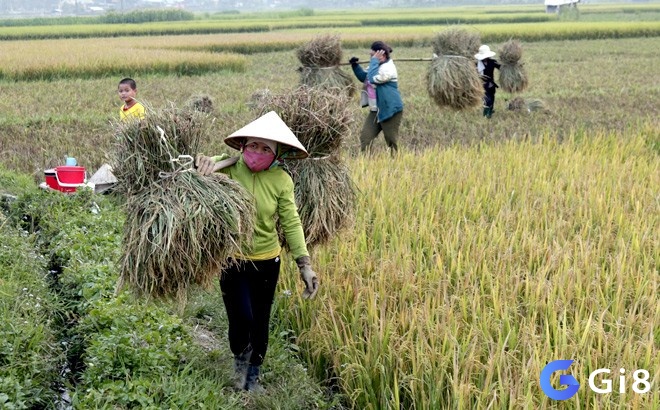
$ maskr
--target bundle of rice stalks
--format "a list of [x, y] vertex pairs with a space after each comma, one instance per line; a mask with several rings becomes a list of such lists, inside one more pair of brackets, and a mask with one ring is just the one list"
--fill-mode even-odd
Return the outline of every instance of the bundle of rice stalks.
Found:
[[333, 93], [326, 90], [305, 86], [301, 86], [287, 93], [278, 95], [270, 94], [264, 98], [261, 104], [261, 114], [274, 110], [290, 128], [312, 157], [326, 156], [339, 150], [345, 136], [350, 135], [350, 126], [353, 120], [348, 97], [343, 94]]
[[158, 112], [148, 108], [146, 119], [141, 121], [120, 122], [115, 124], [116, 136], [112, 169], [118, 181], [116, 191], [127, 196], [145, 189], [149, 188], [152, 183], [160, 180], [161, 172], [172, 172], [182, 168], [178, 156], [182, 154], [195, 155], [198, 151], [200, 141], [210, 138], [210, 120], [207, 115], [191, 110], [182, 110], [174, 108], [166, 109]]
[[545, 104], [542, 100], [538, 99], [531, 99], [526, 101], [528, 111], [532, 112], [535, 111], [539, 111], [548, 112], [548, 111]]
[[355, 95], [356, 87], [352, 78], [345, 72], [338, 67], [302, 67], [299, 69], [300, 75], [300, 84], [317, 88], [325, 89], [331, 92], [340, 93], [344, 93], [350, 96]]
[[499, 59], [501, 63], [499, 78], [499, 84], [502, 89], [510, 93], [516, 93], [524, 91], [527, 87], [528, 83], [528, 79], [526, 71], [522, 62], [520, 61], [522, 56], [522, 47], [519, 41], [515, 40], [510, 40], [503, 44], [499, 52]]
[[337, 35], [322, 35], [316, 37], [309, 42], [301, 46], [297, 51], [297, 56], [302, 65], [300, 69], [300, 84], [315, 87], [328, 89], [334, 91], [346, 92], [351, 97], [355, 92], [355, 86], [352, 78], [338, 67], [342, 59], [343, 51], [342, 52], [340, 37]]
[[212, 97], [208, 95], [203, 94], [201, 95], [194, 95], [187, 101], [186, 106], [193, 110], [209, 114], [213, 112], [214, 108], [214, 103]]
[[139, 294], [157, 297], [172, 297], [185, 298], [185, 291], [192, 284], [209, 285], [229, 258], [241, 252], [250, 242], [254, 221], [254, 207], [251, 195], [237, 183], [221, 175], [202, 176], [192, 169], [193, 159], [202, 138], [210, 131], [204, 119], [209, 117], [199, 112], [173, 109], [157, 112], [149, 109], [144, 120], [118, 124], [115, 154], [112, 166], [118, 181], [116, 190], [125, 196], [127, 219], [125, 224], [120, 267], [120, 286], [128, 282]]
[[521, 59], [522, 55], [522, 46], [518, 40], [509, 40], [501, 46], [498, 54], [500, 63], [504, 64], [513, 65], [519, 63]]
[[346, 166], [333, 156], [325, 158], [310, 158], [288, 163], [285, 169], [290, 173], [295, 185], [295, 199], [299, 207], [299, 211], [307, 244], [311, 247], [323, 244], [333, 237], [341, 230], [349, 226], [353, 221], [356, 196], [356, 188], [350, 177], [349, 171]]
[[175, 297], [180, 301], [184, 301], [188, 290], [192, 284], [209, 287], [230, 258], [240, 253], [250, 241], [253, 228], [254, 207], [250, 194], [236, 182], [221, 174], [203, 176], [194, 171], [175, 173], [152, 185], [147, 189], [129, 198], [126, 204], [127, 211], [120, 262], [120, 283], [130, 285], [138, 294], [156, 297]]
[[545, 108], [545, 104], [542, 100], [538, 99], [532, 99], [526, 100], [521, 97], [515, 97], [508, 102], [507, 107], [509, 110], [516, 111], [525, 111], [529, 112], [540, 111], [547, 111]]
[[515, 97], [508, 102], [507, 107], [508, 110], [516, 111], [520, 111], [526, 108], [525, 100], [521, 97]]
[[448, 107], [455, 110], [459, 110], [476, 107], [481, 105], [484, 92], [482, 82], [472, 61], [464, 58], [442, 57], [434, 58], [427, 73], [427, 84], [429, 95], [439, 107]]
[[474, 63], [474, 54], [478, 51], [480, 44], [480, 37], [478, 33], [459, 28], [451, 28], [438, 33], [432, 41], [433, 52], [438, 56], [432, 62], [427, 73], [427, 85], [429, 94], [438, 106], [451, 108], [457, 110], [475, 107], [480, 105], [483, 97], [483, 87]]
[[454, 27], [441, 31], [433, 38], [431, 42], [434, 53], [439, 56], [462, 56], [467, 58], [472, 61], [481, 44], [480, 36], [478, 32], [470, 31], [464, 28]]
[[320, 35], [298, 48], [296, 52], [297, 57], [303, 66], [308, 67], [331, 67], [336, 66], [341, 62], [343, 53], [339, 35]]

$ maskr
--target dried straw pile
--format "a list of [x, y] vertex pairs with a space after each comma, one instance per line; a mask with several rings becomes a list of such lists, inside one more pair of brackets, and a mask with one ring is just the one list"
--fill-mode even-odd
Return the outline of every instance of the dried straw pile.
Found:
[[510, 40], [503, 44], [499, 52], [499, 59], [501, 64], [499, 78], [499, 86], [505, 91], [511, 93], [516, 93], [524, 91], [528, 85], [528, 76], [521, 60], [522, 54], [522, 47], [519, 41], [515, 40]]
[[348, 95], [340, 93], [335, 93], [323, 88], [316, 88], [302, 85], [288, 93], [279, 95], [269, 94], [262, 99], [257, 108], [262, 113], [272, 110], [278, 113], [311, 155], [308, 159], [287, 161], [283, 167], [293, 178], [295, 195], [307, 243], [311, 247], [325, 243], [352, 222], [355, 207], [356, 191], [347, 168], [340, 159], [340, 151], [343, 140], [350, 132], [350, 126], [353, 120]]
[[307, 43], [298, 48], [296, 52], [297, 57], [303, 66], [316, 67], [330, 67], [337, 66], [342, 60], [343, 53], [341, 47], [340, 37], [337, 35], [326, 34], [317, 36]]
[[192, 159], [186, 156], [195, 154], [201, 138], [205, 134], [204, 115], [198, 112], [171, 109], [160, 112], [148, 112], [145, 120], [117, 124], [117, 137], [113, 169], [118, 180], [117, 191], [125, 195], [127, 217], [124, 229], [122, 251], [120, 262], [120, 287], [127, 283], [139, 294], [157, 297], [174, 297], [184, 301], [187, 289], [194, 284], [208, 287], [229, 258], [239, 253], [249, 241], [253, 228], [254, 207], [250, 194], [236, 182], [222, 175], [203, 176], [192, 170]]
[[481, 105], [483, 94], [483, 87], [474, 63], [474, 56], [480, 45], [480, 37], [478, 33], [472, 32], [459, 28], [451, 28], [438, 33], [432, 41], [433, 51], [438, 57], [434, 58], [427, 73], [427, 85], [429, 94], [438, 106], [459, 110], [475, 107]]
[[522, 111], [533, 112], [538, 111], [547, 113], [548, 112], [543, 101], [539, 99], [524, 99], [521, 97], [516, 97], [508, 101], [507, 108], [512, 111]]
[[527, 107], [529, 112], [539, 111], [547, 113], [551, 112], [546, 108], [546, 105], [543, 100], [537, 99], [530, 99], [526, 100]]
[[322, 244], [332, 239], [337, 232], [350, 225], [353, 220], [356, 195], [356, 190], [350, 176], [348, 168], [336, 157], [311, 158], [287, 163], [286, 169], [291, 175], [295, 185], [295, 196], [296, 202], [299, 206], [299, 212], [307, 244], [311, 246]]
[[515, 97], [509, 101], [507, 105], [507, 109], [513, 111], [521, 111], [526, 109], [526, 106], [524, 98], [520, 97]]
[[340, 39], [338, 35], [322, 35], [316, 37], [309, 42], [303, 45], [298, 49], [296, 54], [302, 66], [299, 70], [300, 72], [300, 84], [318, 88], [323, 88], [333, 90], [338, 90], [352, 96], [355, 92], [355, 86], [350, 76], [339, 68], [338, 65], [342, 60], [343, 53]]
[[186, 102], [186, 106], [193, 110], [209, 114], [213, 112], [214, 108], [214, 103], [212, 97], [208, 95], [204, 94], [194, 95]]
[[350, 109], [349, 98], [344, 94], [333, 93], [323, 88], [315, 88], [303, 85], [286, 94], [263, 96], [257, 108], [262, 114], [272, 110], [278, 113], [283, 120], [290, 128], [312, 157], [323, 157], [339, 151], [344, 139], [350, 132], [350, 125], [352, 121], [352, 113]]

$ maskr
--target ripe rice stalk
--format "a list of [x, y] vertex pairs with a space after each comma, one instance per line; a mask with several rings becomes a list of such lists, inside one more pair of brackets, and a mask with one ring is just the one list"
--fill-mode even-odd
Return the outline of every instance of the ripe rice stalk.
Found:
[[499, 86], [505, 91], [511, 93], [518, 93], [524, 91], [528, 85], [528, 77], [523, 63], [520, 61], [522, 56], [522, 47], [519, 41], [515, 40], [509, 40], [501, 46], [499, 53], [499, 58], [501, 65], [499, 72]]
[[429, 94], [436, 104], [441, 107], [448, 107], [455, 110], [461, 110], [478, 106], [482, 103], [483, 92], [483, 86], [480, 78], [472, 60], [464, 57], [439, 57], [433, 59], [427, 73], [427, 85]]
[[341, 93], [333, 93], [325, 90], [303, 85], [289, 92], [277, 95], [269, 93], [261, 96], [260, 102], [256, 106], [262, 114], [272, 110], [278, 113], [283, 120], [290, 128], [312, 157], [323, 157], [338, 152], [345, 137], [350, 135], [350, 126], [353, 120], [353, 114], [351, 110], [348, 96]]
[[141, 295], [157, 297], [176, 297], [183, 302], [189, 285], [195, 284], [206, 286], [216, 277], [228, 259], [248, 249], [254, 222], [254, 206], [252, 196], [236, 182], [222, 175], [203, 176], [194, 171], [192, 158], [196, 153], [201, 139], [209, 130], [208, 123], [203, 120], [209, 116], [196, 111], [180, 110], [173, 107], [162, 111], [148, 109], [145, 120], [120, 123], [117, 127], [113, 169], [118, 180], [117, 192], [124, 195], [127, 218], [125, 223], [120, 266], [120, 289], [126, 282]]
[[308, 246], [312, 247], [324, 244], [334, 237], [343, 229], [349, 226], [353, 222], [356, 202], [356, 187], [352, 180], [348, 168], [336, 157], [332, 156], [325, 158], [310, 158], [287, 163], [285, 168], [292, 178], [295, 186], [295, 197]]

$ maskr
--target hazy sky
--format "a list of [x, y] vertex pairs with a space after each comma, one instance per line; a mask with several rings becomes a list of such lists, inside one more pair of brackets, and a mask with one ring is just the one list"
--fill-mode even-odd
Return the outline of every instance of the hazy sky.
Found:
[[[401, 7], [420, 7], [472, 5], [537, 4], [544, 9], [544, 0], [366, 0], [335, 0], [330, 2], [326, 0], [0, 0], [0, 17], [45, 17], [83, 15], [99, 15], [109, 10], [126, 11], [136, 8], [159, 8], [179, 6], [186, 10], [215, 12], [213, 11], [234, 10], [248, 11], [255, 10], [282, 10], [302, 8], [325, 9], [332, 6], [336, 8]], [[627, 0], [582, 0], [582, 4], [611, 3], [659, 3], [660, 0]]]

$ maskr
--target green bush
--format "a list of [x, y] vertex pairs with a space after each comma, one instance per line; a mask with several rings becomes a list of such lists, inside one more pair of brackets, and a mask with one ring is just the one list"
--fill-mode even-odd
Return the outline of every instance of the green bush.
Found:
[[0, 397], [0, 408], [44, 408], [52, 405], [57, 397], [57, 383], [59, 372], [63, 365], [63, 355], [52, 326], [60, 308], [48, 288], [46, 262], [35, 250], [30, 237], [5, 223], [0, 225]]

